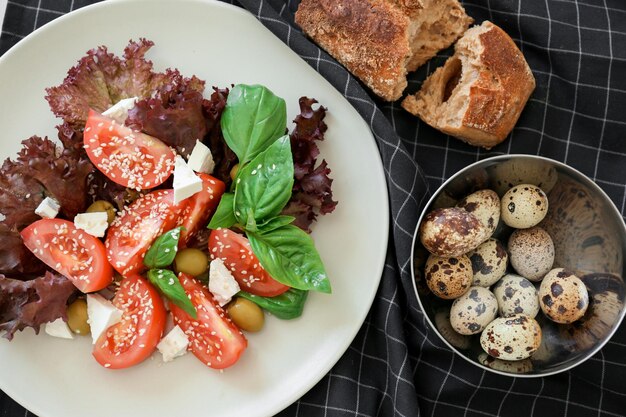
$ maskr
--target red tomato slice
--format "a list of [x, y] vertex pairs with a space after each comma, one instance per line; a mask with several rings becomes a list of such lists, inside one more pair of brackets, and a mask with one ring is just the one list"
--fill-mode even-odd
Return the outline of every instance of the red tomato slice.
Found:
[[93, 355], [98, 362], [106, 368], [117, 369], [126, 368], [138, 364], [147, 358], [153, 353], [163, 334], [166, 323], [166, 309], [158, 291], [143, 278], [137, 275], [127, 277], [123, 280], [113, 300], [113, 304], [123, 312], [121, 322], [109, 327], [99, 338], [94, 346]]
[[40, 219], [22, 230], [21, 235], [25, 245], [33, 254], [54, 270], [70, 279], [79, 290], [85, 293], [101, 290], [109, 285], [112, 281], [113, 271], [106, 257], [105, 246], [100, 240], [79, 229], [71, 222], [59, 219]]
[[242, 290], [259, 296], [272, 297], [279, 295], [287, 291], [289, 287], [275, 280], [264, 270], [255, 254], [253, 253], [247, 238], [228, 229], [218, 229], [211, 232], [208, 245], [211, 259], [221, 258], [228, 269], [229, 268]]
[[163, 183], [173, 173], [175, 154], [169, 147], [159, 140], [151, 136], [133, 130], [116, 122], [112, 119], [90, 110], [84, 132], [84, 147], [89, 158], [100, 171], [113, 181], [123, 186], [139, 190], [153, 188]]
[[201, 173], [196, 174], [202, 179], [203, 185], [203, 190], [195, 194], [188, 199], [190, 208], [182, 223], [185, 229], [181, 234], [180, 243], [179, 247], [183, 247], [189, 240], [201, 227], [205, 227], [217, 207], [221, 197], [225, 190], [225, 184], [221, 181], [207, 174]]
[[143, 261], [144, 256], [152, 244], [161, 234], [172, 229], [178, 225], [188, 209], [188, 201], [184, 200], [178, 204], [174, 204], [174, 193], [172, 189], [154, 191], [143, 196], [124, 209], [111, 225], [108, 231], [105, 243], [108, 260], [117, 271], [124, 276], [142, 272], [145, 268]]
[[186, 334], [190, 341], [189, 349], [201, 361], [208, 366], [215, 369], [223, 369], [235, 364], [247, 346], [247, 340], [241, 332], [217, 303], [206, 287], [189, 275], [182, 273], [178, 275], [181, 283], [196, 309], [198, 316], [196, 321], [184, 311], [172, 303], [170, 305], [174, 321]]

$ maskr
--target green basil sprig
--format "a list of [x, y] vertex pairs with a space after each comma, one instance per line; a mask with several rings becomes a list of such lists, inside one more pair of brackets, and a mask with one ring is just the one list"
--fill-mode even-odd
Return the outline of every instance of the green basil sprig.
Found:
[[147, 274], [149, 281], [159, 289], [169, 300], [189, 314], [192, 318], [197, 319], [197, 313], [195, 308], [191, 301], [188, 297], [183, 287], [175, 273], [170, 270], [162, 269], [151, 269]]
[[225, 141], [238, 158], [241, 167], [265, 149], [278, 138], [285, 134], [286, 126], [286, 105], [283, 99], [275, 95], [268, 89], [259, 85], [249, 85], [239, 84], [232, 88], [228, 95], [227, 102], [221, 118], [221, 126]]
[[233, 187], [233, 192], [224, 195], [208, 227], [212, 229], [236, 226], [245, 231], [254, 252], [263, 268], [277, 281], [299, 290], [312, 290], [331, 293], [331, 286], [323, 264], [310, 236], [292, 224], [294, 217], [279, 215], [291, 197], [294, 180], [294, 168], [289, 137], [284, 134], [286, 127], [285, 102], [263, 86], [236, 85], [231, 91], [220, 123], [227, 143], [238, 156], [240, 166]]
[[251, 294], [241, 290], [237, 295], [253, 302], [280, 319], [288, 320], [296, 318], [302, 315], [305, 302], [309, 292], [292, 288], [284, 293], [274, 297], [264, 297]]
[[181, 231], [185, 228], [181, 226], [167, 232], [158, 237], [146, 253], [143, 261], [145, 266], [149, 268], [163, 268], [172, 264], [176, 255], [178, 248], [178, 243]]
[[276, 280], [291, 287], [303, 290], [313, 290], [325, 293], [330, 293], [331, 289], [329, 280], [323, 264], [310, 235], [293, 225], [289, 224], [272, 230], [268, 232], [255, 233], [251, 232], [247, 233], [252, 250], [257, 256], [264, 269]]
[[289, 137], [283, 136], [275, 141], [265, 150], [258, 155], [238, 172], [235, 184], [234, 203], [235, 217], [238, 223], [244, 226], [245, 230], [254, 232], [258, 230], [257, 224], [278, 216], [291, 197], [294, 180], [294, 168]]

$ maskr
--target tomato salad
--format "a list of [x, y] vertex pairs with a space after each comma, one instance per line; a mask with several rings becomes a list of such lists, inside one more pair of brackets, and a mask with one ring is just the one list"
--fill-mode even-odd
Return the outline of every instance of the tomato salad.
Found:
[[[68, 339], [91, 333], [94, 342], [93, 356], [104, 368], [119, 369], [139, 364], [158, 350], [166, 362], [189, 351], [208, 367], [222, 370], [236, 363], [248, 345], [243, 331], [261, 331], [265, 312], [284, 320], [301, 316], [309, 291], [331, 293], [329, 278], [309, 233], [317, 216], [332, 212], [337, 203], [332, 198], [330, 171], [325, 161], [317, 164], [318, 149], [315, 142], [323, 139], [325, 107], [312, 108], [316, 101], [303, 96], [292, 133], [287, 133], [286, 102], [264, 86], [239, 84], [229, 89], [214, 88], [209, 98], [204, 97], [204, 82], [195, 77], [185, 78], [176, 69], [157, 74], [143, 55], [153, 44], [143, 39], [130, 43], [121, 59], [101, 47], [88, 52], [59, 87], [48, 88], [46, 97], [54, 113], [64, 121], [58, 128], [62, 147], [37, 137], [27, 139], [16, 162], [7, 160], [0, 171], [0, 209], [4, 214], [0, 227], [6, 250], [0, 254], [0, 328], [10, 340], [19, 329], [44, 326], [47, 334]], [[39, 320], [26, 320], [21, 308], [29, 308]]]

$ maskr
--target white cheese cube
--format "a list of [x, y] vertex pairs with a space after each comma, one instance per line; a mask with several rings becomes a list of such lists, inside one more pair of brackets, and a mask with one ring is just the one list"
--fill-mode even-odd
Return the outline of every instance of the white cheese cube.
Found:
[[189, 344], [189, 340], [183, 330], [177, 325], [158, 343], [157, 348], [163, 356], [163, 362], [169, 362], [178, 357], [182, 356], [187, 353], [187, 348]]
[[198, 140], [197, 140], [194, 148], [188, 160], [188, 165], [193, 171], [211, 174], [213, 173], [215, 167], [215, 163], [213, 159], [211, 151], [208, 147]]
[[217, 258], [210, 262], [209, 279], [209, 290], [213, 295], [220, 306], [223, 306], [229, 302], [235, 294], [237, 294], [241, 289], [232, 274], [224, 264], [221, 259]]
[[45, 331], [48, 335], [59, 338], [68, 339], [74, 339], [74, 336], [71, 330], [67, 324], [61, 317], [52, 322], [46, 323], [45, 327]]
[[106, 212], [93, 212], [91, 213], [81, 213], [76, 215], [74, 219], [74, 223], [77, 228], [83, 230], [87, 233], [93, 236], [98, 237], [104, 237], [105, 232], [108, 226], [108, 216]]
[[184, 159], [181, 156], [177, 155], [175, 161], [173, 185], [174, 193], [174, 203], [177, 204], [181, 201], [192, 196], [198, 192], [199, 192], [203, 189], [202, 181], [186, 163]]
[[60, 208], [60, 204], [54, 199], [50, 197], [46, 197], [39, 205], [35, 210], [35, 213], [43, 218], [54, 218], [58, 215]]
[[102, 113], [105, 116], [113, 119], [120, 124], [124, 124], [126, 119], [128, 118], [128, 111], [135, 107], [136, 102], [139, 100], [136, 96], [132, 98], [123, 99]]
[[87, 300], [88, 322], [90, 325], [94, 345], [102, 333], [103, 333], [111, 326], [120, 322], [122, 317], [122, 311], [116, 308], [111, 302], [107, 300], [99, 294], [87, 294]]

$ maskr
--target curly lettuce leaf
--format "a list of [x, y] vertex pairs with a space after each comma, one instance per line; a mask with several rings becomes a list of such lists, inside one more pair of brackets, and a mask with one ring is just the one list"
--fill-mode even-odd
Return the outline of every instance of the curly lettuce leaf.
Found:
[[318, 102], [314, 99], [301, 97], [299, 101], [301, 113], [293, 120], [296, 126], [290, 135], [292, 151], [294, 162], [294, 171], [295, 179], [292, 197], [282, 213], [296, 217], [295, 225], [306, 231], [310, 231], [310, 226], [316, 219], [319, 214], [323, 215], [332, 212], [338, 203], [332, 199], [332, 180], [329, 175], [331, 171], [324, 160], [317, 166], [317, 159], [319, 151], [316, 141], [324, 140], [324, 134], [328, 128], [324, 121], [327, 109], [320, 105], [315, 111], [312, 106]]
[[28, 275], [39, 274], [43, 273], [46, 267], [40, 260], [33, 255], [31, 251], [24, 246], [23, 241], [19, 233], [5, 225], [0, 223], [0, 274], [18, 274], [22, 276]]
[[11, 340], [16, 332], [32, 326], [38, 334], [41, 325], [61, 317], [65, 319], [68, 299], [75, 293], [76, 288], [67, 278], [47, 271], [44, 276], [28, 281], [22, 281], [5, 277], [4, 275], [0, 275], [0, 331], [6, 331], [5, 338]]
[[46, 98], [54, 114], [61, 118], [75, 130], [83, 129], [90, 108], [101, 113], [122, 99], [133, 97], [144, 99], [150, 98], [157, 89], [171, 82], [172, 73], [158, 73], [153, 71], [153, 65], [151, 61], [145, 59], [146, 52], [153, 46], [153, 42], [142, 38], [136, 42], [131, 40], [125, 50], [122, 58], [110, 53], [104, 45], [88, 51], [86, 56], [80, 59], [77, 64], [69, 70], [68, 74], [61, 85], [46, 89]]
[[207, 133], [207, 125], [203, 111], [204, 97], [203, 99], [204, 82], [196, 77], [187, 78], [182, 76], [177, 70], [166, 70], [168, 83], [158, 87], [153, 97], [138, 101], [134, 108], [130, 110], [125, 124], [135, 130], [139, 130], [153, 136], [157, 137], [165, 143], [175, 148], [179, 154], [188, 157], [195, 145], [196, 140], [202, 140]]

